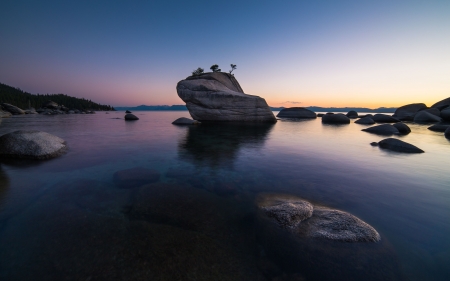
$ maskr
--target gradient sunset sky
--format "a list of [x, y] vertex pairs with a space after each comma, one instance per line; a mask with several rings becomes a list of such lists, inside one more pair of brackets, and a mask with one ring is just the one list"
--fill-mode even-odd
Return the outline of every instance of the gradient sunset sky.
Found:
[[429, 106], [435, 102], [450, 96], [450, 1], [398, 1], [394, 0], [360, 1], [211, 1], [38, 1], [2, 0], [0, 7], [0, 82], [33, 93], [62, 93], [116, 106], [183, 104], [176, 92], [176, 84], [199, 66], [209, 71], [211, 65], [217, 63], [223, 71], [228, 71], [231, 63], [236, 64], [235, 76], [246, 93], [264, 97], [270, 106], [358, 106], [374, 108], [381, 106], [395, 107], [410, 103], [423, 102]]

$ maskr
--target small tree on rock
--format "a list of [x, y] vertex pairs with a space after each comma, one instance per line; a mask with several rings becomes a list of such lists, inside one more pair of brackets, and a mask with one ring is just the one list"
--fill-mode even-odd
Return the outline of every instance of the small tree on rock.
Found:
[[214, 72], [220, 72], [221, 70], [217, 64], [215, 64], [211, 66], [210, 69]]
[[234, 64], [230, 64], [231, 68], [232, 69], [228, 72], [231, 74], [233, 70], [237, 69], [236, 68], [236, 65]]
[[197, 68], [197, 69], [192, 72], [192, 76], [197, 76], [204, 73], [204, 69], [200, 67]]

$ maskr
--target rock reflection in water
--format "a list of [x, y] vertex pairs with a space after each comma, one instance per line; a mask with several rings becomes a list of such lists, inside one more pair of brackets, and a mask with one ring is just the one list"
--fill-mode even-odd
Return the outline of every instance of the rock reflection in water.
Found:
[[180, 139], [178, 145], [178, 150], [179, 158], [187, 161], [199, 166], [206, 166], [215, 168], [220, 167], [232, 167], [237, 157], [240, 150], [245, 147], [259, 148], [263, 146], [274, 124], [254, 124], [215, 123], [213, 124], [202, 124], [199, 126], [192, 126], [188, 128], [185, 137]]

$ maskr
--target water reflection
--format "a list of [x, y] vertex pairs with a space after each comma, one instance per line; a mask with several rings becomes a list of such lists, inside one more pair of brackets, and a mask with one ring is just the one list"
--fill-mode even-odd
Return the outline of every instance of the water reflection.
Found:
[[232, 167], [238, 156], [240, 150], [244, 147], [260, 148], [264, 146], [265, 142], [274, 124], [253, 124], [249, 125], [231, 124], [203, 124], [199, 126], [190, 126], [187, 130], [185, 136], [178, 141], [178, 154], [180, 159], [190, 162], [198, 166], [206, 166], [214, 168], [221, 167]]

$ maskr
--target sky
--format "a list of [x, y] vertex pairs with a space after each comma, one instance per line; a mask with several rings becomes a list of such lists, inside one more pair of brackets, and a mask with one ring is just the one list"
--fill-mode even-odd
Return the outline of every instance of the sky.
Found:
[[199, 66], [207, 70], [213, 64], [218, 64], [223, 71], [230, 71], [230, 64], [238, 65], [234, 73], [245, 93], [264, 97], [270, 106], [377, 107], [397, 107], [405, 104], [422, 102], [430, 106], [434, 103], [450, 96], [450, 1], [383, 0], [369, 1], [301, 1], [264, 1], [216, 1], [212, 0], [166, 1], [41, 1], [2, 0], [0, 11], [0, 82], [34, 94], [59, 93], [86, 98], [99, 103], [117, 106], [158, 105], [184, 104], [175, 91], [177, 82], [187, 77]]

